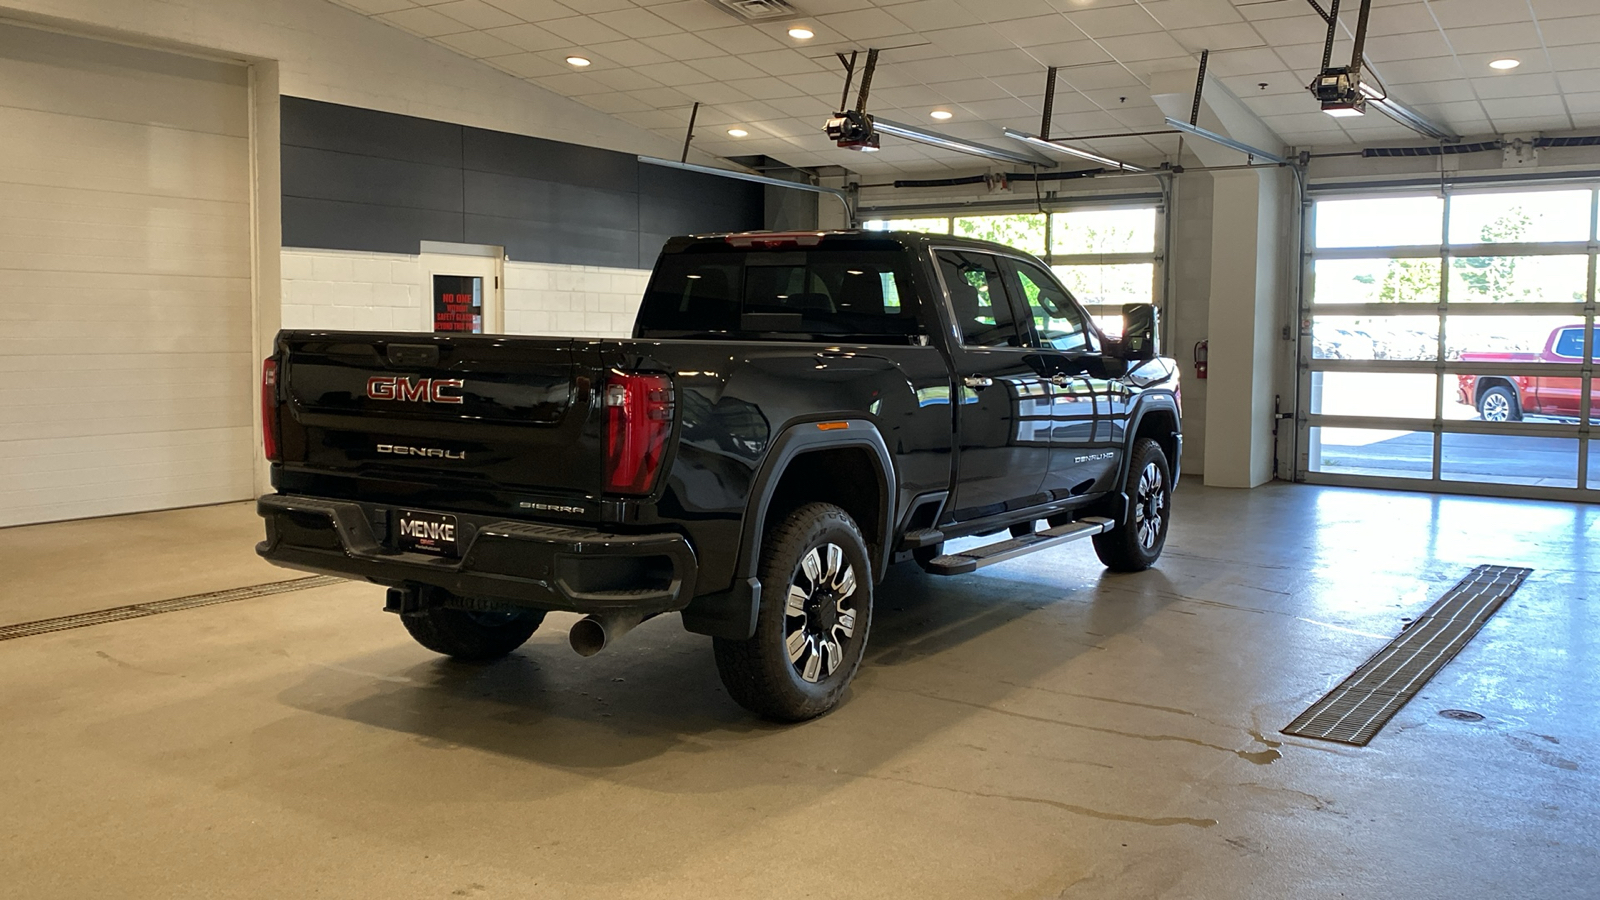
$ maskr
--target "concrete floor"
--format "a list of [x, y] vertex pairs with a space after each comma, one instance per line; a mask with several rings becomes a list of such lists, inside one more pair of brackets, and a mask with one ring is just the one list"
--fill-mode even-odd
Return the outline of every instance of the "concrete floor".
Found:
[[[343, 584], [0, 643], [0, 881], [12, 897], [468, 897], [746, 898], [1467, 897], [1593, 896], [1600, 869], [1600, 508], [1279, 485], [1244, 493], [1183, 485], [1168, 551], [1158, 569], [1134, 576], [1106, 575], [1085, 545], [1056, 550], [952, 580], [897, 570], [881, 588], [867, 662], [842, 708], [805, 726], [779, 728], [748, 719], [720, 690], [707, 639], [684, 633], [674, 616], [648, 622], [611, 652], [583, 661], [564, 645], [569, 616], [556, 616], [513, 658], [481, 668], [447, 662], [412, 644], [372, 586]], [[257, 524], [248, 504], [0, 531], [0, 624], [295, 576], [249, 558]], [[1280, 736], [1277, 731], [1477, 563], [1532, 565], [1536, 573], [1465, 651], [1364, 750]], [[1487, 719], [1468, 725], [1439, 717], [1441, 708], [1475, 709]]]

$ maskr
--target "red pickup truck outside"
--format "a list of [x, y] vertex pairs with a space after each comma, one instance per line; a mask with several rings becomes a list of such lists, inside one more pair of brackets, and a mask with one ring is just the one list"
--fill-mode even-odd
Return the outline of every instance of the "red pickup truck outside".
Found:
[[[1458, 375], [1458, 402], [1475, 407], [1484, 420], [1494, 422], [1519, 421], [1526, 415], [1578, 418], [1581, 414], [1582, 379], [1575, 375], [1549, 376], [1536, 374], [1518, 375]], [[1545, 364], [1552, 363], [1582, 364], [1584, 325], [1560, 326], [1552, 332], [1541, 352], [1462, 352], [1461, 359], [1468, 362]], [[1596, 391], [1591, 384], [1591, 409]]]

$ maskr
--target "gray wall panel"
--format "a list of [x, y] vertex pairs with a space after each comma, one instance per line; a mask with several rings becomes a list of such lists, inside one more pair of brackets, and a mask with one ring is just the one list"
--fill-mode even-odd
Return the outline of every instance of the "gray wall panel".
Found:
[[416, 254], [421, 240], [466, 242], [462, 213], [354, 203], [310, 198], [283, 197], [283, 245], [287, 247], [334, 249]]
[[464, 210], [462, 171], [457, 167], [449, 168], [412, 162], [295, 147], [282, 147], [283, 192], [287, 196], [344, 201], [374, 205], [459, 212]]
[[518, 261], [623, 267], [650, 267], [667, 237], [685, 233], [757, 229], [763, 226], [763, 187], [733, 180], [640, 165], [634, 155], [295, 98], [282, 97], [283, 222], [285, 246], [415, 253], [422, 239], [501, 245]]
[[636, 157], [611, 151], [499, 132], [467, 128], [464, 135], [463, 167], [469, 170], [620, 191], [637, 192], [639, 178]]
[[328, 150], [370, 157], [394, 159], [442, 166], [459, 167], [462, 161], [463, 127], [446, 123], [371, 110], [285, 96], [280, 98], [281, 145]]

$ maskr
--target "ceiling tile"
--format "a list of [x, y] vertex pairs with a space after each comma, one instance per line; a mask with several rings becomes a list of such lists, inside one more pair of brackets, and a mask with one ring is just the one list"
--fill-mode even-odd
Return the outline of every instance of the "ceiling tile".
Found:
[[431, 37], [472, 30], [458, 20], [443, 15], [430, 9], [418, 7], [379, 15], [374, 17], [417, 35]]
[[587, 16], [578, 16], [565, 19], [550, 20], [542, 24], [543, 27], [579, 46], [594, 43], [612, 42], [629, 37]]
[[527, 22], [537, 22], [550, 19], [567, 18], [578, 12], [570, 6], [565, 5], [557, 0], [488, 0], [492, 5]]
[[533, 51], [546, 50], [570, 46], [568, 42], [544, 28], [533, 24], [523, 24], [488, 30], [486, 33], [508, 42], [524, 50]]
[[648, 37], [640, 39], [643, 43], [675, 59], [682, 61], [714, 57], [724, 55], [716, 46], [692, 34], [682, 33], [678, 34]]
[[737, 57], [729, 56], [692, 60], [688, 65], [706, 74], [715, 80], [722, 81], [746, 78], [757, 78], [767, 73]]
[[1448, 29], [1476, 26], [1516, 23], [1531, 21], [1530, 10], [1526, 2], [1512, 2], [1508, 0], [1429, 0], [1427, 6], [1442, 27]]
[[1204, 27], [1241, 23], [1245, 21], [1234, 4], [1226, 0], [1155, 0], [1139, 4], [1168, 31], [1175, 32]]
[[474, 58], [483, 58], [513, 55], [521, 53], [523, 49], [482, 31], [472, 31], [458, 34], [441, 36], [433, 40], [459, 52]]
[[914, 2], [898, 4], [885, 10], [914, 31], [974, 26], [982, 21], [974, 14], [953, 0], [918, 0]]
[[450, 2], [441, 3], [428, 7], [433, 11], [447, 16], [475, 29], [483, 29], [516, 24], [523, 20], [481, 0], [450, 0]]
[[1151, 33], [1162, 31], [1160, 23], [1139, 5], [1104, 7], [1075, 10], [1066, 14], [1073, 24], [1089, 36], [1096, 39]]

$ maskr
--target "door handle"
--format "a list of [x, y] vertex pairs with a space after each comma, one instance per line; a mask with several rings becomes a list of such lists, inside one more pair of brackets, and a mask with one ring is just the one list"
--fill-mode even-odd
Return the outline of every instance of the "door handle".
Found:
[[993, 385], [993, 378], [986, 376], [964, 376], [963, 383], [966, 387], [974, 389], [982, 389]]

